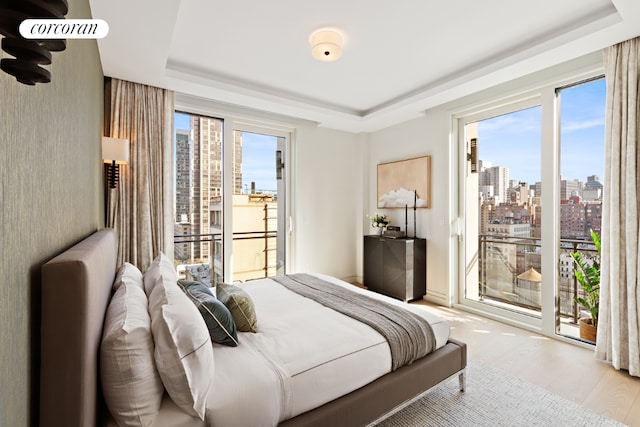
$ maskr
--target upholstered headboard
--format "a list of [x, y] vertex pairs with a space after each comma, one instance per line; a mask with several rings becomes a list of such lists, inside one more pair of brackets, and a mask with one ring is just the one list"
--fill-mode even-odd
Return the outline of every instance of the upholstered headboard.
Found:
[[41, 355], [40, 402], [40, 426], [94, 426], [99, 418], [98, 414], [103, 410], [101, 402], [98, 380], [99, 376], [99, 348], [105, 314], [109, 301], [116, 270], [116, 237], [113, 229], [103, 229], [93, 234], [43, 265], [42, 270]]

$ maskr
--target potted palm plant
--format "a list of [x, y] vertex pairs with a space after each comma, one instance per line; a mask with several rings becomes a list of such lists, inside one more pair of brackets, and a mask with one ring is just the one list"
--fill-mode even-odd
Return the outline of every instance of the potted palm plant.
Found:
[[591, 237], [597, 249], [598, 257], [590, 260], [585, 259], [582, 253], [578, 251], [574, 252], [572, 256], [577, 266], [573, 272], [585, 293], [584, 297], [576, 295], [573, 300], [590, 312], [590, 318], [581, 317], [579, 320], [580, 338], [594, 342], [596, 341], [599, 309], [600, 271], [600, 262], [599, 257], [601, 253], [601, 246], [600, 237], [595, 231], [590, 230]]

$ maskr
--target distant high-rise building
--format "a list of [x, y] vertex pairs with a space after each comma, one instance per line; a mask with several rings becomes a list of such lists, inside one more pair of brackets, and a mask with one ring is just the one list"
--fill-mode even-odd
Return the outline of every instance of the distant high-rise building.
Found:
[[[175, 207], [176, 223], [182, 225], [177, 228], [185, 234], [202, 235], [211, 234], [212, 224], [217, 220], [211, 216], [210, 206], [213, 200], [220, 200], [223, 190], [223, 162], [222, 157], [223, 135], [223, 120], [202, 116], [192, 115], [190, 119], [190, 130], [176, 130], [176, 192]], [[234, 132], [234, 192], [239, 193], [241, 189], [242, 175], [242, 132]], [[201, 262], [210, 258], [211, 254], [211, 242], [207, 241], [189, 243], [190, 248], [181, 252], [189, 255], [196, 262]]]
[[542, 212], [542, 207], [539, 202], [539, 198], [534, 198], [533, 210], [534, 214], [531, 223], [531, 237], [541, 238]]
[[[193, 245], [192, 243], [176, 243], [174, 249], [174, 259], [179, 262], [185, 262], [191, 259], [191, 252]], [[188, 235], [192, 233], [191, 228], [191, 224], [187, 223], [182, 223], [178, 222], [174, 224], [174, 235], [180, 236], [181, 235]]]
[[480, 189], [480, 196], [481, 200], [485, 201], [490, 200], [494, 201], [495, 200], [494, 187], [491, 185], [482, 185]]
[[574, 202], [572, 203], [565, 203], [560, 205], [560, 222], [561, 238], [572, 239], [590, 240], [590, 230], [592, 229], [600, 234], [602, 215], [602, 204], [599, 202], [594, 203], [584, 202]]
[[488, 232], [488, 225], [494, 220], [496, 207], [495, 202], [493, 199], [482, 200], [480, 207], [480, 233], [485, 234]]
[[531, 237], [531, 227], [529, 223], [490, 223], [487, 230], [489, 234], [499, 235], [513, 237]]
[[580, 203], [565, 203], [560, 206], [560, 222], [561, 238], [579, 239], [584, 236], [586, 227], [585, 222], [585, 213], [584, 205]]
[[573, 180], [561, 180], [560, 185], [560, 200], [567, 200], [574, 196], [582, 197], [582, 189], [583, 185], [580, 180], [575, 179]]
[[[192, 191], [192, 222], [194, 226], [193, 234], [210, 234], [210, 212], [209, 207], [211, 199], [222, 194], [222, 120], [194, 115], [190, 117], [193, 146]], [[200, 242], [194, 246], [193, 257], [201, 260], [208, 259], [210, 255], [210, 242]]]
[[533, 197], [533, 191], [529, 187], [528, 183], [519, 181], [512, 180], [511, 185], [509, 191], [509, 198], [508, 202], [512, 204], [525, 205], [530, 205]]
[[489, 181], [489, 177], [485, 170], [491, 167], [491, 162], [486, 161], [482, 160], [478, 160], [478, 183], [480, 195], [480, 200], [492, 200], [494, 197], [494, 191], [493, 187]]
[[508, 192], [509, 188], [509, 169], [501, 166], [494, 166], [482, 169], [481, 170], [479, 180], [480, 189], [481, 187], [490, 185], [493, 186], [493, 192], [497, 202], [507, 202], [509, 194]]
[[586, 234], [584, 238], [587, 240], [590, 240], [590, 230], [594, 229], [593, 230], [599, 234], [601, 233], [602, 215], [602, 202], [597, 202], [593, 203], [588, 201], [586, 204], [585, 222], [586, 222]]
[[599, 181], [599, 177], [596, 175], [592, 175], [587, 177], [587, 182], [584, 184], [585, 188], [590, 189], [597, 189], [602, 190], [603, 186], [603, 184]]
[[176, 152], [175, 159], [175, 204], [174, 208], [176, 223], [189, 223], [191, 218], [191, 212], [190, 207], [191, 203], [192, 163], [192, 150], [189, 130], [176, 129], [176, 144], [175, 148]]
[[497, 206], [496, 205], [495, 210], [494, 219], [501, 223], [531, 223], [531, 216], [527, 208], [521, 205], [509, 204], [501, 204]]
[[594, 201], [603, 199], [602, 198], [603, 184], [599, 180], [598, 176], [592, 175], [587, 177], [587, 182], [584, 184], [583, 197], [586, 200]]
[[534, 190], [534, 197], [541, 198], [542, 196], [542, 183], [539, 181], [532, 185], [531, 184], [531, 189]]

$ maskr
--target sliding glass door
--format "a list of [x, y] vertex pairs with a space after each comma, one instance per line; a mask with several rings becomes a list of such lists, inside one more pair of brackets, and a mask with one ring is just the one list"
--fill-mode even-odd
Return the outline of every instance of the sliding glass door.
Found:
[[458, 133], [462, 152], [459, 203], [464, 224], [460, 249], [460, 303], [473, 309], [537, 329], [548, 335], [557, 334], [579, 340], [578, 319], [587, 314], [574, 297], [583, 295], [574, 273], [575, 265], [572, 254], [578, 252], [590, 259], [597, 258], [589, 230], [600, 231], [603, 185], [602, 180], [604, 127], [604, 77], [598, 77], [561, 86], [550, 86], [527, 98], [459, 117]]
[[222, 203], [223, 187], [223, 120], [207, 116], [176, 112], [174, 119], [175, 132], [174, 147], [174, 261], [180, 278], [202, 281], [212, 285], [224, 278], [222, 234], [222, 219], [218, 212], [211, 207]]
[[541, 180], [541, 106], [533, 105], [501, 114], [467, 122], [463, 128], [465, 143], [469, 152], [473, 152], [473, 162], [469, 161], [465, 175], [465, 237], [465, 299], [518, 313], [539, 317], [541, 312], [541, 227], [540, 202]]
[[580, 336], [578, 319], [590, 315], [575, 299], [585, 297], [585, 293], [580, 285], [574, 272], [575, 268], [574, 254], [579, 253], [589, 265], [600, 259], [591, 237], [591, 229], [600, 236], [602, 219], [602, 210], [604, 154], [604, 115], [606, 82], [602, 76], [601, 77], [556, 89], [559, 107], [560, 149], [560, 185], [558, 197], [560, 222], [559, 261], [559, 272], [556, 290], [558, 301], [556, 324], [556, 332], [562, 335], [589, 341], [592, 337]]
[[174, 248], [176, 268], [181, 278], [199, 280], [213, 284], [222, 282], [239, 281], [284, 274], [286, 266], [287, 213], [286, 204], [286, 151], [289, 133], [237, 124], [232, 121], [198, 114], [175, 112], [174, 178], [175, 197]]
[[286, 216], [285, 179], [286, 137], [270, 134], [262, 131], [233, 130], [234, 148], [234, 185], [232, 209], [233, 227], [233, 261], [234, 280], [247, 280], [284, 274], [285, 268]]

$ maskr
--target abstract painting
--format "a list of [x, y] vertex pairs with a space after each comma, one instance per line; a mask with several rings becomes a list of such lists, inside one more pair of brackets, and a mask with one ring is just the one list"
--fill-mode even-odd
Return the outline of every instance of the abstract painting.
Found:
[[380, 164], [377, 167], [377, 208], [402, 208], [406, 207], [411, 208], [430, 208], [430, 155], [410, 159]]

